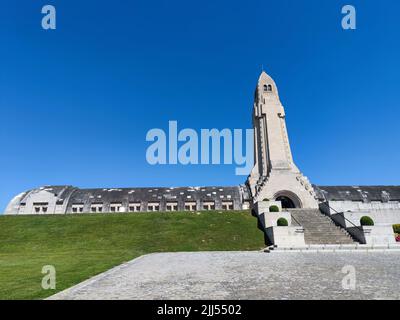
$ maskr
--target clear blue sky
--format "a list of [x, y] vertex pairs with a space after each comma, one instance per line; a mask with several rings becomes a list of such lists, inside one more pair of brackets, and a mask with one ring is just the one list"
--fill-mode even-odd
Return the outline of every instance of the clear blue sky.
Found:
[[[400, 124], [400, 40], [400, 4], [398, 0], [372, 1], [297, 1], [293, 0], [267, 1], [152, 1], [2, 0], [0, 6], [0, 116], [0, 212], [12, 196], [24, 190], [44, 185], [68, 184], [80, 187], [98, 187], [228, 185], [243, 184], [245, 177], [235, 176], [233, 166], [149, 166], [145, 159], [147, 131], [152, 128], [167, 128], [168, 120], [177, 120], [180, 128], [250, 128], [253, 92], [262, 64], [278, 85], [282, 102], [286, 108], [288, 129], [295, 161], [314, 184], [331, 185], [400, 184]], [[349, 2], [357, 8], [357, 31], [344, 31], [341, 27], [341, 7]], [[44, 31], [41, 27], [41, 6], [52, 3], [57, 8], [57, 31]]]

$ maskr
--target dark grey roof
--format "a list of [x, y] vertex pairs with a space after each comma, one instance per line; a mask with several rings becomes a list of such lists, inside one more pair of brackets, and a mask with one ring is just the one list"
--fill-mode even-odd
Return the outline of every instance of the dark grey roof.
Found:
[[114, 188], [92, 189], [75, 189], [69, 200], [69, 205], [83, 203], [96, 203], [103, 202], [107, 203], [118, 202], [134, 202], [143, 201], [147, 202], [168, 201], [174, 202], [180, 200], [192, 201], [201, 200], [213, 200], [220, 199], [225, 200], [232, 199], [240, 199], [240, 190], [238, 186], [230, 187], [222, 186], [218, 187], [175, 187], [168, 188], [164, 187], [144, 188]]
[[366, 202], [371, 201], [381, 201], [385, 202], [392, 201], [400, 201], [400, 186], [317, 186], [313, 185], [316, 192], [318, 199], [322, 201], [324, 200], [335, 201], [362, 201]]

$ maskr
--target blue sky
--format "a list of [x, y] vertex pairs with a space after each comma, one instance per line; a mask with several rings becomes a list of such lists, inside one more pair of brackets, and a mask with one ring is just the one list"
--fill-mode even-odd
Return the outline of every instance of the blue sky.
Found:
[[[101, 187], [231, 185], [243, 183], [245, 177], [235, 176], [233, 166], [150, 166], [145, 159], [147, 131], [153, 128], [167, 128], [169, 120], [177, 120], [179, 128], [250, 128], [253, 91], [262, 66], [277, 82], [282, 102], [286, 109], [288, 130], [295, 162], [314, 184], [334, 185], [400, 184], [399, 162], [400, 112], [400, 41], [399, 4], [398, 0], [328, 1], [176, 1], [57, 1], [3, 0], [0, 5], [0, 62], [0, 148], [0, 212], [16, 193], [42, 185], [67, 184], [82, 187]], [[48, 3], [57, 8], [57, 31], [46, 31], [41, 28], [41, 7]], [[341, 27], [341, 7], [350, 3], [357, 9], [357, 31], [344, 31]]]

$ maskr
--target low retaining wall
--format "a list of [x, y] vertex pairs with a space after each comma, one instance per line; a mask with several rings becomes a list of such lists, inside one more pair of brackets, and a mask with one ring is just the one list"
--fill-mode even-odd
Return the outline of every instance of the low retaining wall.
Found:
[[304, 229], [301, 227], [270, 227], [266, 229], [266, 235], [271, 245], [275, 245], [279, 247], [296, 247], [305, 246], [304, 233]]

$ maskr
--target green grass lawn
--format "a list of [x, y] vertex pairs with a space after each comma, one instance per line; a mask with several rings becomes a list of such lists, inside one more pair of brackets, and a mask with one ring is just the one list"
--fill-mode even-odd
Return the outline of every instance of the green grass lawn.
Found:
[[[37, 299], [44, 298], [122, 263], [142, 255], [155, 252], [200, 251], [258, 250], [264, 247], [263, 233], [257, 229], [257, 220], [247, 212], [205, 212], [199, 213], [178, 212], [173, 213], [107, 214], [97, 214], [50, 216], [0, 216], [0, 299]], [[53, 265], [56, 269], [57, 290], [45, 290], [41, 288], [42, 275], [41, 270], [44, 265]]]

